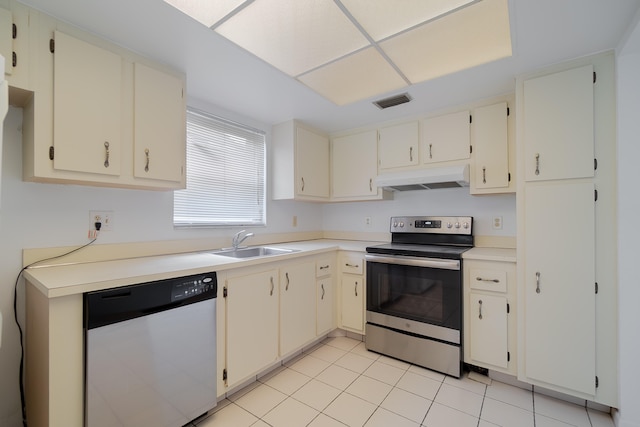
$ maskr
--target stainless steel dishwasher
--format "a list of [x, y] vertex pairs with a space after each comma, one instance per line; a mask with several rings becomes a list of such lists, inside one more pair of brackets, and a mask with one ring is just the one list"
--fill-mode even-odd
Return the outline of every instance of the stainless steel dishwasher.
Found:
[[169, 279], [84, 294], [85, 346], [85, 425], [89, 427], [116, 426], [182, 426], [205, 413], [216, 406], [216, 305], [217, 287], [216, 272]]

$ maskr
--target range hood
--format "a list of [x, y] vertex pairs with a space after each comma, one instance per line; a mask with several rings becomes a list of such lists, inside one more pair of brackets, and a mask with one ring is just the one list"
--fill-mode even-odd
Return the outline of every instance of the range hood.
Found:
[[403, 191], [463, 187], [469, 187], [469, 164], [464, 165], [441, 167], [434, 167], [416, 170], [385, 173], [378, 175], [375, 181], [377, 186], [386, 190], [397, 191]]

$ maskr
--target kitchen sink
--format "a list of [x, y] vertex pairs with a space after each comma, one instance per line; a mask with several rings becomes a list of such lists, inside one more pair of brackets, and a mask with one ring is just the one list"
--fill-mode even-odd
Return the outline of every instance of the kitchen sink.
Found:
[[236, 258], [247, 258], [269, 256], [280, 255], [295, 252], [299, 250], [293, 249], [257, 246], [255, 247], [250, 247], [234, 249], [224, 249], [219, 251], [213, 252], [214, 255], [218, 255]]

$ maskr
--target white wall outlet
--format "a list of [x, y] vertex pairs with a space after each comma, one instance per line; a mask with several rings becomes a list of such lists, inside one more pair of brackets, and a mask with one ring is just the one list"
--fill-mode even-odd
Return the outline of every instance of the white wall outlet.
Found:
[[366, 227], [370, 227], [372, 223], [371, 217], [367, 216], [366, 218], [365, 216], [364, 222]]
[[89, 211], [89, 230], [95, 230], [95, 223], [98, 222], [102, 223], [100, 231], [112, 231], [114, 228], [114, 219], [115, 215], [114, 211]]
[[492, 228], [495, 230], [501, 230], [503, 227], [503, 220], [502, 216], [495, 216], [494, 218], [493, 216]]

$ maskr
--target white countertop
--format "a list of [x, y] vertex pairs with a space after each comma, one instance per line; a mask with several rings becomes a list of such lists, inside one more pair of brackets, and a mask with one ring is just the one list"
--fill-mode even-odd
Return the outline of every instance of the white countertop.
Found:
[[463, 253], [463, 259], [492, 261], [507, 262], [516, 262], [516, 249], [504, 248], [475, 247]]
[[338, 250], [359, 251], [364, 252], [366, 247], [381, 242], [350, 241], [319, 239], [319, 240], [294, 242], [269, 245], [267, 246], [293, 249], [297, 252], [264, 257], [239, 259], [217, 255], [211, 252], [199, 252], [135, 258], [96, 262], [77, 263], [64, 265], [35, 266], [25, 270], [24, 275], [27, 280], [49, 298], [64, 296], [146, 282], [215, 271], [220, 271], [286, 260]]

